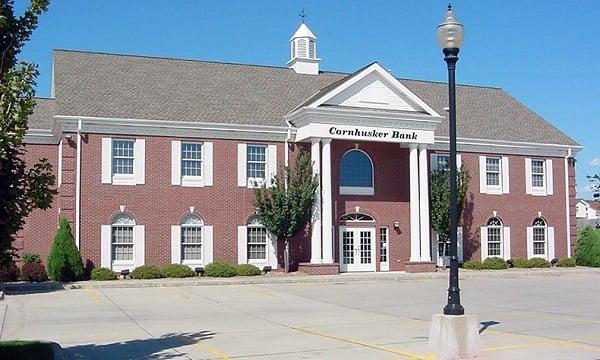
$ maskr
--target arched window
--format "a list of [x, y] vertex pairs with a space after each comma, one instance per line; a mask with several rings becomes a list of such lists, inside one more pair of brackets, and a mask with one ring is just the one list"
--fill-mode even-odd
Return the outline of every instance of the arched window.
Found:
[[202, 260], [202, 231], [203, 221], [198, 215], [191, 213], [185, 216], [184, 216], [181, 222], [181, 261]]
[[133, 262], [134, 258], [134, 229], [135, 221], [131, 216], [126, 213], [121, 213], [114, 216], [111, 221], [111, 246], [112, 262]]
[[366, 222], [372, 222], [374, 221], [373, 217], [370, 216], [366, 214], [358, 213], [351, 213], [343, 215], [340, 219], [341, 221]]
[[534, 256], [538, 255], [542, 257], [546, 257], [547, 251], [547, 223], [543, 218], [539, 217], [533, 221], [533, 254]]
[[247, 258], [248, 262], [262, 262], [267, 261], [267, 230], [262, 224], [257, 216], [252, 216], [249, 220], [247, 224]]
[[497, 217], [493, 217], [488, 220], [487, 225], [487, 256], [492, 257], [503, 257], [502, 248], [502, 236], [503, 232], [502, 225], [502, 221]]
[[373, 165], [371, 160], [367, 154], [360, 150], [353, 149], [345, 153], [342, 157], [340, 163], [340, 194], [369, 195], [374, 195], [373, 178]]

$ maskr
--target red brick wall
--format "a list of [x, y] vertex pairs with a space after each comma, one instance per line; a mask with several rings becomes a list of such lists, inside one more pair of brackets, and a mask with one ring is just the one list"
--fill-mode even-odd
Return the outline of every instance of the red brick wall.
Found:
[[[490, 195], [480, 193], [479, 184], [479, 154], [471, 153], [461, 153], [463, 167], [469, 171], [471, 178], [469, 189], [462, 220], [464, 245], [464, 258], [481, 259], [480, 246], [480, 227], [485, 226], [489, 218], [493, 216], [493, 211], [497, 211], [497, 215], [503, 222], [504, 226], [509, 226], [511, 233], [511, 257], [527, 257], [526, 228], [531, 226], [539, 211], [546, 220], [548, 225], [555, 228], [555, 257], [565, 257], [567, 253], [566, 228], [565, 177], [564, 158], [552, 158], [553, 168], [553, 195], [545, 196], [526, 195], [525, 174], [525, 156], [505, 155], [509, 157], [510, 194]], [[574, 215], [574, 206], [572, 211]]]
[[[344, 195], [339, 195], [339, 161], [344, 153], [349, 150], [355, 148], [355, 142], [347, 141], [332, 141], [332, 168], [333, 216], [335, 228], [334, 235], [335, 239], [334, 260], [339, 263], [339, 226], [366, 226], [362, 224], [356, 224], [341, 222], [338, 218], [347, 213], [354, 213], [356, 205], [360, 207], [360, 212], [370, 215], [376, 220], [367, 227], [376, 227], [376, 266], [379, 271], [379, 227], [386, 226], [389, 230], [388, 246], [389, 250], [389, 267], [391, 271], [404, 270], [405, 262], [410, 258], [410, 241], [409, 154], [408, 149], [402, 148], [397, 144], [366, 142], [358, 143], [358, 148], [369, 155], [374, 165], [374, 196]], [[397, 230], [393, 226], [396, 221], [401, 225]]]
[[[18, 233], [13, 245], [21, 255], [26, 252], [31, 252], [38, 253], [41, 257], [45, 265], [46, 263], [47, 255], [50, 249], [58, 224], [58, 196], [53, 203], [51, 209], [45, 210], [35, 210], [26, 218], [23, 230]], [[28, 165], [31, 166], [41, 159], [46, 157], [52, 166], [55, 177], [57, 173], [57, 163], [58, 157], [56, 145], [36, 144], [28, 144], [26, 148], [25, 160]]]
[[[122, 204], [134, 216], [137, 224], [145, 226], [145, 263], [150, 264], [165, 264], [170, 262], [170, 226], [180, 224], [181, 216], [188, 212], [190, 206], [194, 206], [196, 211], [203, 219], [206, 225], [213, 225], [214, 258], [233, 262], [237, 262], [237, 225], [245, 225], [247, 218], [255, 212], [253, 204], [254, 195], [252, 189], [237, 186], [237, 141], [206, 139], [213, 142], [213, 168], [214, 186], [197, 188], [176, 186], [171, 185], [171, 141], [177, 138], [155, 137], [135, 137], [145, 139], [145, 184], [136, 186], [101, 184], [101, 140], [104, 135], [90, 134], [83, 150], [81, 232], [81, 250], [83, 257], [89, 259], [98, 267], [100, 262], [100, 225], [110, 224], [110, 220]], [[281, 166], [284, 161], [284, 143], [279, 143], [278, 147], [277, 160]]]

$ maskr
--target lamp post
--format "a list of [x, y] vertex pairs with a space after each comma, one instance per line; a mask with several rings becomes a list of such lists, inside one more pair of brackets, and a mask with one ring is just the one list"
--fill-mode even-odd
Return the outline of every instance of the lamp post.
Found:
[[458, 211], [457, 206], [457, 178], [456, 155], [456, 109], [455, 86], [455, 69], [458, 58], [459, 49], [463, 42], [464, 36], [464, 32], [463, 25], [456, 20], [451, 5], [449, 5], [443, 22], [437, 28], [437, 40], [444, 53], [444, 59], [447, 64], [448, 73], [449, 101], [449, 156], [450, 178], [450, 267], [448, 297], [448, 301], [443, 310], [443, 315], [464, 315], [464, 309], [460, 302], [460, 295], [458, 271], [457, 242]]

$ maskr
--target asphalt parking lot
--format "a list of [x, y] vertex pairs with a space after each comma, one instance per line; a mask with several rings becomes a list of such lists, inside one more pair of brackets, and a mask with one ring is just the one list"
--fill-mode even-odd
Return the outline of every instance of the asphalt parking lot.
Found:
[[[345, 282], [341, 276], [338, 283], [277, 284], [63, 290], [31, 294], [11, 294], [0, 305], [0, 315], [4, 318], [0, 339], [39, 339], [59, 342], [72, 359], [333, 359], [435, 359], [427, 350], [427, 338], [432, 314], [440, 312], [445, 302], [446, 280], [438, 279], [402, 281], [379, 281]], [[485, 359], [600, 359], [600, 282], [597, 274], [579, 275], [564, 277], [546, 277], [467, 279], [461, 282], [463, 304], [469, 314], [476, 314], [480, 323]]]

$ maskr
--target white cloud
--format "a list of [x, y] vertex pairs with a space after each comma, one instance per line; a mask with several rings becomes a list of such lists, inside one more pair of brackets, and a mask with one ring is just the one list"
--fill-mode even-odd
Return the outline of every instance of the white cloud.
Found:
[[600, 166], [600, 158], [595, 158], [591, 160], [589, 164], [592, 166]]

